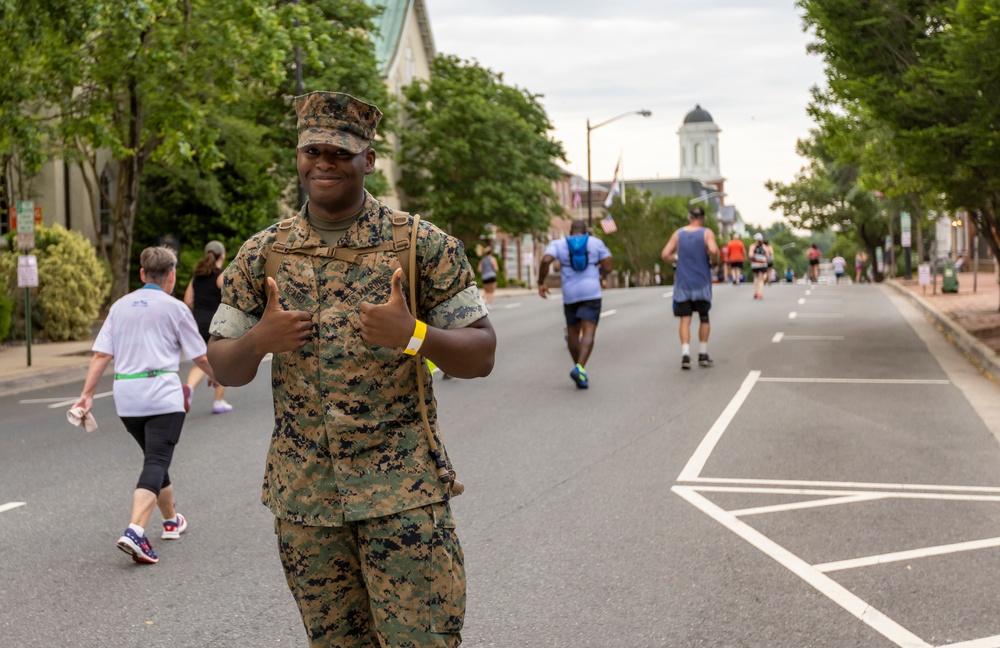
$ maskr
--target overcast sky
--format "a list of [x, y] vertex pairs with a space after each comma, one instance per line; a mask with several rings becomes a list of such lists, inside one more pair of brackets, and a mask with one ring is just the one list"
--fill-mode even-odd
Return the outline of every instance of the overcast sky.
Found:
[[591, 131], [593, 181], [609, 180], [621, 149], [627, 179], [678, 177], [679, 169], [678, 130], [686, 114], [698, 104], [710, 112], [719, 128], [721, 173], [726, 179], [727, 204], [735, 204], [748, 224], [769, 224], [782, 216], [768, 208], [773, 197], [762, 185], [768, 179], [790, 181], [804, 163], [794, 151], [796, 140], [806, 135], [811, 123], [805, 111], [811, 86], [822, 82], [822, 62], [804, 51], [812, 36], [803, 33], [800, 15], [792, 0], [425, 0], [437, 52], [474, 60], [504, 75], [504, 81], [539, 95], [554, 127], [553, 136], [565, 146], [568, 170], [586, 178], [586, 119], [596, 124], [631, 110], [649, 109], [652, 117], [631, 116]]

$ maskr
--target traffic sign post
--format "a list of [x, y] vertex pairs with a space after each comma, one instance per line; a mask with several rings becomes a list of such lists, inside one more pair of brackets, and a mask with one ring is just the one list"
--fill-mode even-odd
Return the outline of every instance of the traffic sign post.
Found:
[[[34, 256], [21, 256], [18, 265], [19, 286], [23, 285], [25, 292], [25, 335], [27, 355], [27, 366], [31, 367], [31, 348], [32, 334], [30, 288], [37, 286], [37, 267]], [[42, 215], [41, 207], [35, 207], [34, 201], [17, 201], [16, 206], [17, 215], [16, 222], [18, 237], [18, 247], [26, 251], [34, 248], [34, 233], [36, 221], [40, 223]], [[26, 282], [22, 284], [22, 258], [25, 262], [24, 270]], [[29, 285], [31, 281], [31, 267], [34, 267], [34, 285]]]
[[901, 230], [901, 245], [904, 249], [905, 259], [905, 266], [904, 279], [911, 279], [912, 275], [911, 256], [911, 216], [906, 212], [900, 212]]

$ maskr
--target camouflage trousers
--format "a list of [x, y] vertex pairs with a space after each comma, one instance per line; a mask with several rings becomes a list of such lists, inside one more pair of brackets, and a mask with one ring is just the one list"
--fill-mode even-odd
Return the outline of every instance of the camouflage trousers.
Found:
[[456, 648], [461, 642], [460, 631], [463, 625], [466, 599], [464, 561], [449, 504], [444, 502], [373, 519], [350, 523], [340, 527], [312, 527], [275, 519], [280, 557], [290, 589], [299, 608], [312, 648]]

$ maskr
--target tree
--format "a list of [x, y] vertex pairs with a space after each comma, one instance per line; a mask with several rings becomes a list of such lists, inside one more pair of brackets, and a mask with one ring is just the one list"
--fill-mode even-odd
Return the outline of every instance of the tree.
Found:
[[475, 241], [484, 224], [491, 223], [514, 235], [547, 229], [552, 214], [559, 208], [551, 182], [560, 176], [556, 161], [565, 159], [561, 145], [546, 135], [552, 127], [537, 95], [503, 84], [503, 76], [479, 65], [451, 56], [439, 56], [433, 61], [430, 81], [416, 81], [405, 89], [405, 127], [400, 134], [402, 175], [400, 183], [408, 210], [420, 212], [469, 244]]
[[67, 150], [75, 148], [81, 160], [94, 160], [96, 150], [110, 150], [116, 177], [115, 187], [105, 197], [113, 212], [114, 230], [111, 254], [113, 300], [128, 291], [133, 229], [140, 198], [140, 183], [145, 166], [153, 160], [172, 168], [194, 160], [204, 168], [218, 167], [224, 161], [218, 144], [219, 126], [211, 117], [221, 113], [247, 93], [279, 82], [286, 72], [282, 64], [290, 43], [278, 13], [261, 0], [232, 0], [223, 3], [200, 0], [146, 2], [135, 0], [107, 3], [94, 1], [82, 2], [80, 11], [68, 17], [49, 15], [51, 32], [62, 41], [61, 50], [75, 53], [61, 68], [51, 71], [59, 98], [50, 107], [58, 121], [59, 139]]
[[919, 199], [920, 193], [943, 196], [946, 206], [967, 209], [995, 253], [1000, 256], [1000, 148], [996, 125], [1000, 119], [1000, 61], [994, 56], [995, 44], [1000, 35], [1000, 4], [995, 0], [970, 1], [916, 0], [872, 3], [865, 0], [798, 0], [805, 13], [806, 25], [815, 31], [817, 38], [811, 49], [824, 57], [831, 97], [842, 105], [857, 104], [885, 130], [904, 173], [915, 178], [920, 191], [910, 192], [910, 200]]
[[[155, 244], [162, 234], [171, 233], [200, 252], [202, 243], [210, 239], [220, 239], [233, 249], [254, 232], [298, 210], [297, 175], [295, 166], [296, 124], [289, 99], [297, 93], [295, 48], [284, 51], [283, 69], [287, 72], [275, 85], [259, 85], [242, 93], [239, 102], [225, 106], [225, 110], [205, 116], [218, 134], [216, 141], [223, 162], [219, 166], [207, 167], [194, 160], [171, 165], [153, 159], [144, 169], [141, 188], [143, 197], [137, 214], [133, 261], [144, 246]], [[394, 111], [387, 89], [380, 76], [373, 43], [368, 35], [375, 29], [373, 19], [377, 11], [362, 0], [313, 0], [294, 6], [290, 1], [282, 3], [279, 17], [293, 44], [299, 46], [304, 92], [315, 90], [341, 90], [381, 107], [384, 116], [378, 130], [382, 136], [391, 130]], [[366, 179], [366, 187], [375, 195], [384, 194], [389, 186], [380, 171]]]
[[617, 270], [628, 270], [637, 280], [640, 285], [647, 285], [657, 265], [661, 265], [661, 278], [663, 283], [672, 283], [674, 268], [661, 260], [661, 252], [674, 231], [687, 224], [687, 202], [690, 197], [682, 196], [662, 196], [654, 198], [649, 191], [629, 191], [626, 205], [617, 200], [609, 210], [618, 227], [616, 232], [609, 234], [598, 234], [608, 247]]

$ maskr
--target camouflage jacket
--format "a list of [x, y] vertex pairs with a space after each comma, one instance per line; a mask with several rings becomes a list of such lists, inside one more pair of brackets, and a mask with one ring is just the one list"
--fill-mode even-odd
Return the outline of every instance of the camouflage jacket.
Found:
[[[274, 355], [271, 365], [275, 423], [267, 458], [262, 501], [279, 518], [307, 525], [330, 526], [391, 514], [443, 500], [446, 492], [436, 475], [420, 418], [414, 357], [405, 355], [402, 348], [367, 346], [360, 333], [359, 304], [364, 301], [377, 304], [388, 301], [393, 271], [400, 266], [394, 251], [386, 250], [360, 256], [355, 263], [324, 257], [295, 254], [294, 249], [322, 244], [319, 233], [310, 227], [304, 206], [291, 227], [284, 256], [275, 277], [282, 308], [313, 313], [313, 340], [298, 351]], [[418, 230], [417, 263], [419, 278], [418, 316], [430, 326], [449, 329], [465, 327], [487, 315], [461, 242], [421, 219]], [[223, 338], [238, 338], [259, 321], [266, 303], [264, 269], [269, 246], [278, 232], [276, 224], [249, 238], [225, 272], [221, 307], [212, 322], [211, 334]], [[336, 246], [355, 249], [377, 245], [392, 238], [392, 210], [366, 193], [365, 210]], [[431, 387], [425, 392], [431, 425], [437, 435], [436, 405]], [[406, 280], [402, 292], [410, 294]]]

